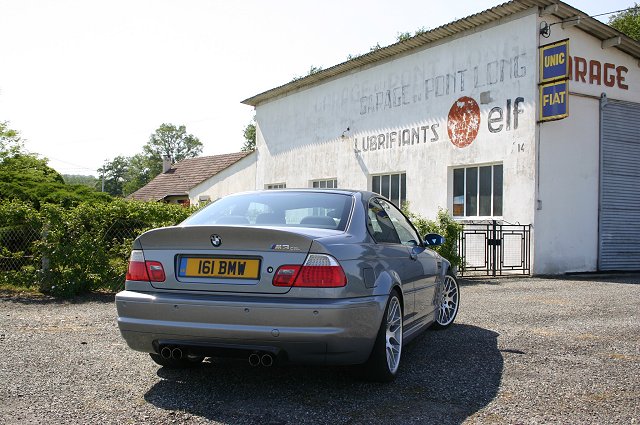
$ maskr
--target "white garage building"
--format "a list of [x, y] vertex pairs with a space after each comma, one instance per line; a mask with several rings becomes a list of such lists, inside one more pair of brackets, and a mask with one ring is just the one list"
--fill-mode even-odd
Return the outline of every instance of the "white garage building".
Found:
[[508, 268], [537, 274], [582, 271], [640, 269], [640, 77], [640, 44], [567, 4], [545, 0], [515, 0], [443, 26], [249, 98], [243, 102], [256, 108], [257, 137], [254, 181], [247, 181], [247, 188], [335, 187], [374, 190], [399, 203], [408, 201], [411, 210], [433, 219], [439, 208], [446, 208], [463, 223], [491, 223], [465, 235], [465, 253], [470, 266]]

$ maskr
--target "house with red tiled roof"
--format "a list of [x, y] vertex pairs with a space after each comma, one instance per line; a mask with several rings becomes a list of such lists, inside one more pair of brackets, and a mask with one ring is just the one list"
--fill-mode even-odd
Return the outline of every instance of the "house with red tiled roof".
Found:
[[255, 189], [255, 154], [251, 152], [237, 152], [226, 154], [191, 158], [185, 159], [174, 164], [165, 164], [164, 171], [153, 179], [145, 186], [128, 196], [129, 199], [148, 201], [159, 201], [189, 205], [210, 201], [234, 192]]

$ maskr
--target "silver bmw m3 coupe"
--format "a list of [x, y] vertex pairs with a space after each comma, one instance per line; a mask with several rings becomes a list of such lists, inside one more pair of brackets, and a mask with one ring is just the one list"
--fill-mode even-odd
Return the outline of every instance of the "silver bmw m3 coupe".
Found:
[[242, 193], [225, 197], [202, 209], [177, 226], [150, 230], [134, 240], [124, 290], [116, 296], [119, 329], [130, 348], [148, 353], [155, 362], [170, 369], [195, 366], [206, 357], [243, 357], [253, 366], [269, 366], [277, 362], [332, 365], [357, 365], [368, 378], [378, 381], [392, 381], [397, 374], [404, 345], [427, 328], [446, 328], [454, 322], [460, 302], [458, 283], [448, 261], [429, 248], [443, 242], [443, 237], [433, 233], [421, 238], [412, 224], [395, 205], [377, 194], [363, 191], [286, 189]]

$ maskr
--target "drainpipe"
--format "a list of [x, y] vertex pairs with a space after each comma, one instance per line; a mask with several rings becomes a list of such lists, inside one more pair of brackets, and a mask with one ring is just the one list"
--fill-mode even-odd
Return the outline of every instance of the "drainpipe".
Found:
[[599, 150], [598, 191], [599, 195], [598, 200], [598, 226], [597, 233], [598, 241], [597, 264], [597, 271], [601, 270], [602, 241], [601, 228], [601, 219], [603, 199], [602, 187], [603, 171], [603, 125], [604, 109], [608, 103], [607, 95], [603, 92], [600, 97], [599, 104]]

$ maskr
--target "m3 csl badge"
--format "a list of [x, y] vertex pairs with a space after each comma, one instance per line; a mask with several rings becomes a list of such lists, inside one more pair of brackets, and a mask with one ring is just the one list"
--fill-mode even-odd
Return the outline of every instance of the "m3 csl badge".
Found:
[[216, 234], [212, 234], [210, 238], [211, 243], [214, 247], [218, 247], [222, 244], [222, 240], [220, 236]]

